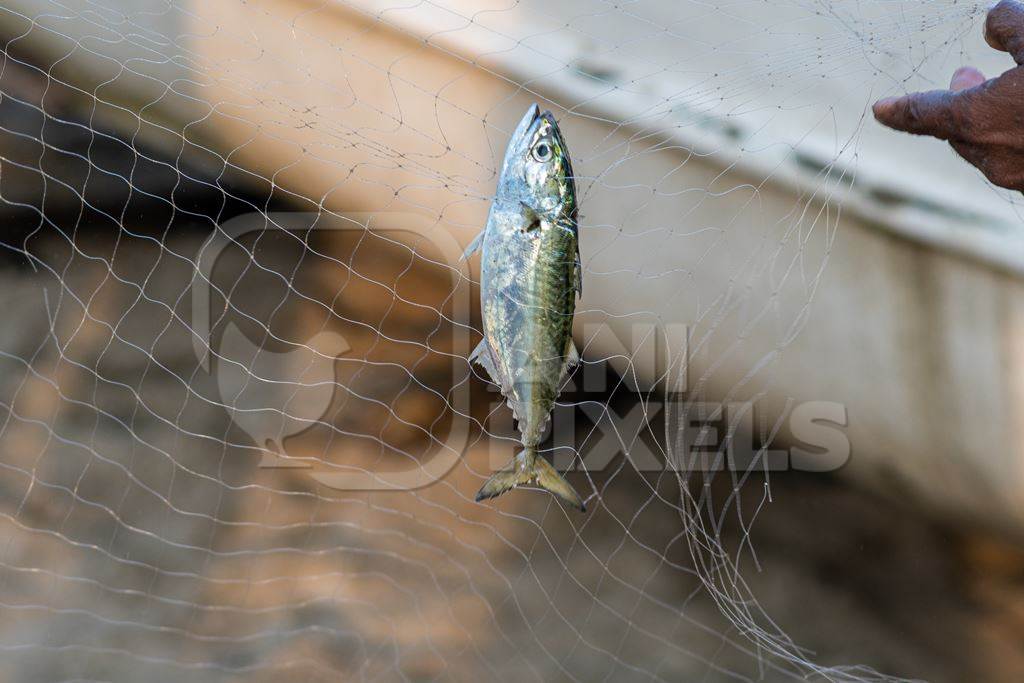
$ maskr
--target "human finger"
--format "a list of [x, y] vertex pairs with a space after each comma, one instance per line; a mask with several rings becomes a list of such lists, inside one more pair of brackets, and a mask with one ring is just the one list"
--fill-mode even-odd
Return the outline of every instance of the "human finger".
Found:
[[894, 129], [918, 135], [928, 135], [945, 140], [958, 136], [953, 114], [953, 106], [956, 94], [947, 90], [914, 93], [905, 96], [884, 99], [875, 103], [873, 107], [875, 118], [882, 124]]

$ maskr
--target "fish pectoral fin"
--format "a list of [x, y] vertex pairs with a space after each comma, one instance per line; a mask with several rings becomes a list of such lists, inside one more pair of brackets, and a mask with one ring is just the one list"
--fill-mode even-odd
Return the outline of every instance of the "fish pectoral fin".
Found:
[[485, 230], [479, 233], [470, 243], [463, 252], [461, 259], [463, 261], [467, 260], [474, 253], [479, 250], [482, 244]]
[[534, 209], [521, 200], [520, 205], [523, 221], [523, 232], [528, 232], [534, 230], [539, 229], [541, 225], [541, 218]]
[[476, 495], [477, 502], [499, 496], [512, 489], [521, 486], [536, 486], [550, 492], [558, 498], [582, 512], [586, 511], [584, 502], [568, 481], [546, 460], [530, 449], [519, 453], [509, 467], [493, 474], [480, 489]]

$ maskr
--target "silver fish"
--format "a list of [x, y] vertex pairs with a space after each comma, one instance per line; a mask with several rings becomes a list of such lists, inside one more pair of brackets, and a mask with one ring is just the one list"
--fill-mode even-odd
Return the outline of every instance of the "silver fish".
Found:
[[580, 359], [570, 336], [577, 295], [582, 292], [578, 239], [576, 186], [567, 147], [553, 115], [533, 105], [524, 115], [509, 142], [486, 227], [466, 250], [466, 256], [481, 248], [481, 300], [484, 337], [471, 356], [499, 386], [516, 420], [524, 449], [516, 455], [509, 467], [491, 476], [477, 493], [476, 500], [491, 499], [517, 486], [537, 485], [582, 511], [586, 506], [571, 485], [536, 452], [566, 374]]

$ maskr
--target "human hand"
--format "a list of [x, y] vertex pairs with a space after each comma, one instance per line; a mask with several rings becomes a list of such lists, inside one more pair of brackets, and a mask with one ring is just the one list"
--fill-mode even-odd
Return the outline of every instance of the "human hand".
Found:
[[947, 141], [960, 156], [979, 169], [993, 184], [1024, 192], [1024, 4], [1013, 0], [1001, 0], [987, 15], [984, 38], [992, 48], [1009, 53], [1018, 66], [988, 81], [980, 71], [972, 67], [962, 67], [953, 74], [949, 89], [915, 93], [900, 97], [883, 99], [875, 103], [873, 110], [877, 120], [890, 128], [918, 135], [928, 135]]

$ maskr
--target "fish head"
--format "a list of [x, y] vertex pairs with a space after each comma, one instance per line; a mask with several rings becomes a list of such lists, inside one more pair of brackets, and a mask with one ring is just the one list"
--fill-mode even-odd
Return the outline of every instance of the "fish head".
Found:
[[502, 199], [523, 204], [542, 216], [561, 216], [570, 218], [575, 222], [577, 211], [575, 181], [567, 146], [556, 120], [549, 110], [541, 113], [537, 105], [533, 104], [520, 121], [509, 143], [498, 188], [498, 194]]

